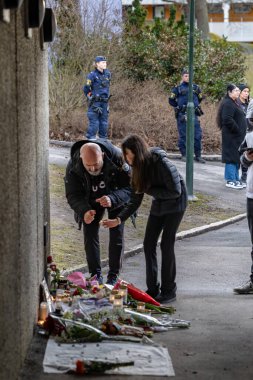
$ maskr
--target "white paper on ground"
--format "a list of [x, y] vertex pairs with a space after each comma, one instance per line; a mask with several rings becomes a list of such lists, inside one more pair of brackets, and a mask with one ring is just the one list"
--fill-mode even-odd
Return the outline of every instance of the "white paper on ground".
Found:
[[117, 361], [119, 362], [134, 361], [134, 366], [120, 367], [106, 372], [106, 374], [130, 375], [175, 376], [173, 366], [167, 348], [163, 347], [137, 343], [125, 342], [103, 342], [95, 343], [73, 344], [57, 344], [52, 337], [48, 341], [43, 363], [44, 372], [49, 373], [64, 373], [71, 369], [74, 370], [76, 360], [80, 359], [87, 360], [97, 360], [113, 362]]

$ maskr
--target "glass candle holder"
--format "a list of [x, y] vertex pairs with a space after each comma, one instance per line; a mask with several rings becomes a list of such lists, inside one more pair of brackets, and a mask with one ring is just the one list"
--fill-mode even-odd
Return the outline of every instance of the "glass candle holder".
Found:
[[115, 295], [118, 295], [118, 290], [114, 289], [113, 289], [110, 294], [109, 299], [110, 302], [113, 303], [114, 303]]
[[121, 295], [117, 294], [116, 294], [114, 298], [113, 304], [113, 308], [118, 309], [124, 308], [123, 307], [123, 297]]
[[143, 302], [137, 302], [137, 311], [144, 311], [145, 309], [145, 303]]
[[123, 300], [123, 303], [126, 304], [127, 304], [127, 301], [128, 289], [126, 285], [121, 284], [119, 287], [118, 294], [122, 296]]
[[47, 302], [42, 302], [40, 303], [39, 316], [39, 320], [44, 322], [46, 319], [48, 315], [48, 311]]
[[62, 298], [64, 294], [64, 289], [57, 289], [56, 292], [56, 301], [61, 301]]

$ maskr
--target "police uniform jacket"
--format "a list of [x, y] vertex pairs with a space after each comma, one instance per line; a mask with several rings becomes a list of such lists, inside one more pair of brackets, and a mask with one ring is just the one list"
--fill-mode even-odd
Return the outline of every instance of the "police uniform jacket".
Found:
[[247, 125], [245, 115], [243, 111], [238, 104], [229, 97], [224, 98], [221, 108], [220, 119], [222, 138], [222, 162], [227, 163], [231, 163], [240, 164], [240, 154], [238, 150], [245, 137]]
[[[145, 193], [149, 195], [153, 197], [150, 214], [157, 216], [161, 216], [172, 213], [182, 212], [186, 209], [187, 203], [187, 194], [185, 185], [182, 177], [173, 163], [169, 160], [166, 152], [160, 148], [151, 148], [151, 155], [149, 164], [150, 182], [150, 187], [145, 190]], [[123, 222], [140, 207], [144, 194], [144, 193], [136, 193], [132, 190], [130, 201], [124, 209], [118, 215]]]
[[[182, 107], [184, 107], [185, 108], [184, 113], [186, 110], [186, 108], [188, 101], [189, 87], [189, 83], [183, 82], [181, 84], [173, 88], [169, 97], [169, 104], [174, 107], [179, 107], [179, 112]], [[201, 91], [198, 85], [194, 84], [193, 85], [193, 100], [194, 106], [195, 108], [199, 106], [199, 105], [202, 100], [202, 96]]]
[[110, 71], [106, 69], [101, 72], [99, 70], [95, 69], [95, 70], [89, 73], [87, 77], [86, 83], [83, 89], [84, 92], [86, 96], [90, 93], [94, 97], [105, 99], [108, 99], [110, 94], [110, 85], [111, 75]]
[[[88, 210], [97, 209], [101, 206], [96, 202], [92, 200], [91, 193], [91, 176], [84, 167], [80, 155], [80, 149], [83, 144], [90, 142], [89, 140], [75, 142], [71, 149], [71, 158], [68, 163], [66, 170], [65, 181], [65, 190], [67, 200], [70, 206], [78, 215], [81, 220], [83, 220], [84, 215]], [[105, 187], [106, 193], [110, 198], [112, 205], [111, 210], [119, 208], [126, 204], [129, 200], [131, 191], [130, 184], [130, 168], [123, 160], [121, 150], [112, 144], [107, 140], [101, 140], [97, 139], [96, 142], [101, 148], [104, 153], [103, 175], [105, 183]]]

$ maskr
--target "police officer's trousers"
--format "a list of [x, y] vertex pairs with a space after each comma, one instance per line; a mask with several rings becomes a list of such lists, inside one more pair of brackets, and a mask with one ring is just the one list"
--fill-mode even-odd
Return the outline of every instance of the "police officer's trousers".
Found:
[[[179, 113], [177, 118], [178, 138], [178, 147], [182, 156], [186, 156], [186, 119], [185, 114]], [[201, 129], [199, 120], [197, 116], [195, 116], [194, 125], [194, 153], [196, 157], [200, 157], [202, 148], [201, 144], [202, 136], [202, 129]]]
[[109, 111], [107, 102], [94, 102], [88, 109], [87, 115], [88, 117], [89, 123], [88, 128], [86, 134], [87, 139], [96, 139], [98, 133], [99, 138], [107, 138], [108, 122], [108, 115]]

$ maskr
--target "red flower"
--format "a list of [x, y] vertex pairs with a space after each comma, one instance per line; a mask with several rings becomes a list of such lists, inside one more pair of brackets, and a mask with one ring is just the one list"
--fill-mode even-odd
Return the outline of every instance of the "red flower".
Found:
[[47, 258], [47, 262], [48, 264], [52, 263], [53, 259], [52, 256], [48, 256]]
[[84, 362], [80, 360], [77, 360], [76, 363], [76, 373], [81, 374], [85, 374], [86, 372], [84, 364]]

